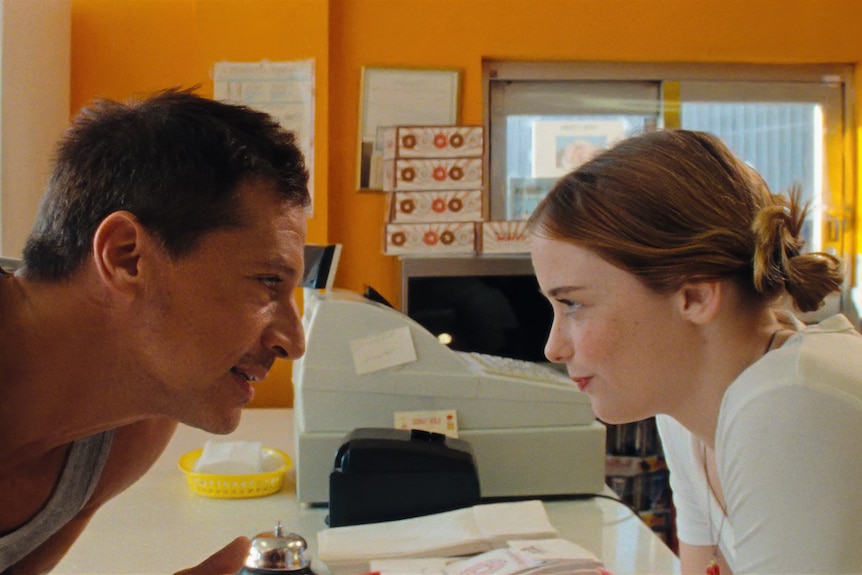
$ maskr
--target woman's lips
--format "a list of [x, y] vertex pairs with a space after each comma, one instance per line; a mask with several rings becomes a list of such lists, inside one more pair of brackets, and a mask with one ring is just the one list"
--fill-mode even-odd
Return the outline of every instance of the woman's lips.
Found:
[[591, 381], [592, 377], [577, 377], [571, 379], [576, 385], [580, 392], [584, 392], [588, 386]]

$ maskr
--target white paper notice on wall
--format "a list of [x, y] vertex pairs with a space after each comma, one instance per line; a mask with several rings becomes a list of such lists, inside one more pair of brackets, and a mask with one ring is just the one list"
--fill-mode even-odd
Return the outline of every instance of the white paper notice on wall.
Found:
[[409, 363], [418, 360], [408, 325], [399, 328], [365, 337], [352, 340], [350, 346], [357, 375], [371, 373], [392, 367]]
[[[265, 60], [256, 62], [216, 62], [212, 68], [214, 99], [242, 104], [270, 114], [286, 129], [292, 131], [303, 154], [308, 172], [314, 174], [315, 63], [313, 59], [273, 62]], [[313, 199], [313, 177], [307, 183]]]

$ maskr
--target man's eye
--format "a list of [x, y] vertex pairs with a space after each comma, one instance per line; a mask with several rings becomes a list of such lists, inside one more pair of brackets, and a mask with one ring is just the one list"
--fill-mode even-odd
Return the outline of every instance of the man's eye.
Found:
[[267, 288], [272, 289], [277, 289], [281, 286], [282, 282], [281, 278], [277, 276], [264, 276], [259, 278], [259, 281], [264, 284]]

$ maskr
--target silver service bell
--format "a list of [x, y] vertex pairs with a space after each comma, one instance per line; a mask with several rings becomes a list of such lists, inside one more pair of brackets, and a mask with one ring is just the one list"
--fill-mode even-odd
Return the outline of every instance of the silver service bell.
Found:
[[261, 533], [253, 538], [250, 551], [245, 563], [245, 568], [250, 571], [266, 573], [273, 572], [282, 573], [286, 572], [300, 574], [310, 573], [310, 561], [304, 555], [307, 548], [307, 543], [305, 539], [296, 533], [284, 533], [280, 520], [276, 526], [274, 531]]

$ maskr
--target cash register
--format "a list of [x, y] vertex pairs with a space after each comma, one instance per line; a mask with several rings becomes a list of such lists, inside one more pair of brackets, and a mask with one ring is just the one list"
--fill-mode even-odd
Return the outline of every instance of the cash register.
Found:
[[[306, 354], [293, 363], [296, 452], [296, 493], [298, 502], [309, 504], [327, 503], [329, 495], [329, 479], [335, 456], [346, 436], [356, 429], [393, 427], [396, 412], [455, 411], [459, 437], [473, 447], [482, 498], [517, 498], [600, 493], [604, 488], [605, 426], [596, 420], [588, 398], [563, 373], [543, 364], [450, 349], [422, 325], [390, 306], [354, 292], [332, 288], [333, 266], [337, 264], [338, 250], [308, 252], [306, 267], [326, 274], [327, 282], [308, 280], [304, 283]], [[320, 266], [320, 254], [330, 263]]]

